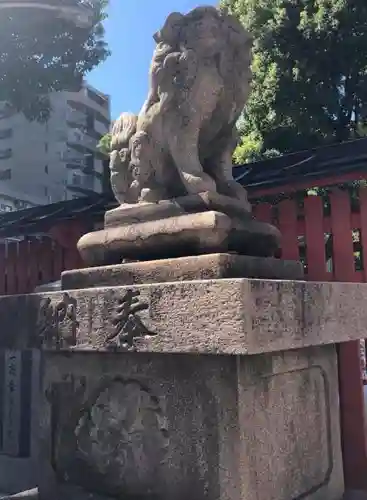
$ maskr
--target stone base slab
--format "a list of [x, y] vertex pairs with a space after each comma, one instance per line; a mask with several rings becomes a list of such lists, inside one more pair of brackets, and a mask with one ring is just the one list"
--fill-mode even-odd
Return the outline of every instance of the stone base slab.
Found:
[[269, 224], [264, 223], [251, 219], [243, 221], [215, 211], [183, 215], [128, 225], [110, 227], [84, 235], [78, 242], [78, 248], [84, 261], [91, 266], [121, 263], [124, 258], [136, 260], [149, 260], [222, 252], [235, 252], [240, 254], [266, 257], [274, 255], [279, 247], [280, 235], [278, 230]]
[[244, 221], [252, 219], [252, 215], [240, 201], [217, 193], [209, 192], [205, 192], [194, 195], [190, 195], [169, 200], [164, 200], [154, 203], [125, 204], [106, 212], [105, 217], [105, 227], [119, 227], [125, 225], [132, 225], [137, 223], [153, 221], [190, 214], [212, 211], [219, 212], [227, 215], [232, 218], [237, 218]]
[[130, 498], [248, 500], [284, 500], [308, 498], [312, 500], [340, 500], [344, 491], [340, 444], [336, 343], [365, 337], [367, 284], [237, 279], [221, 279], [74, 290], [0, 298], [1, 335], [3, 347], [14, 350], [35, 347], [42, 350], [42, 386], [37, 405], [40, 431], [33, 434], [37, 442], [40, 498], [59, 500]]
[[298, 281], [274, 281], [243, 279], [209, 280], [73, 290], [21, 296], [5, 296], [0, 298], [1, 336], [3, 347], [11, 349], [38, 347], [45, 349], [120, 351], [133, 350], [141, 352], [251, 355], [361, 339], [365, 337], [367, 318], [367, 284], [345, 283], [317, 283]]
[[223, 253], [225, 254], [213, 254], [172, 259], [164, 259], [141, 262], [133, 262], [111, 266], [105, 266], [66, 271], [62, 273], [62, 289], [76, 289], [98, 287], [185, 281], [231, 278], [249, 278], [299, 280], [303, 278], [303, 267], [300, 262], [283, 260], [271, 258], [254, 257]]
[[80, 495], [80, 489], [97, 494], [100, 500], [111, 498], [141, 498], [167, 500], [207, 500], [288, 500], [302, 498], [313, 500], [340, 500], [344, 490], [340, 442], [337, 364], [335, 346], [330, 346], [247, 357], [144, 354], [66, 353], [47, 353], [44, 360], [43, 401], [40, 408], [41, 422], [40, 498], [67, 498], [56, 493], [69, 485], [68, 499], [90, 498]]

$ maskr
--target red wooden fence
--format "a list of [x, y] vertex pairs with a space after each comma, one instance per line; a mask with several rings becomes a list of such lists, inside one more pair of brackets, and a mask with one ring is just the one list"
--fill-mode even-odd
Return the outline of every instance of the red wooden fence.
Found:
[[[291, 197], [275, 205], [264, 203], [254, 204], [254, 214], [260, 220], [274, 223], [282, 231], [282, 258], [296, 260], [301, 259], [305, 264], [306, 279], [316, 281], [336, 281], [367, 282], [367, 189], [361, 190], [358, 197], [352, 201], [348, 192], [336, 189], [327, 198], [319, 196]], [[61, 271], [82, 266], [76, 247], [77, 240], [84, 231], [82, 219], [61, 224], [50, 231], [51, 238], [47, 238], [0, 245], [0, 294], [12, 294], [32, 292], [37, 285], [60, 279]], [[342, 439], [345, 479], [346, 486], [351, 489], [367, 489], [367, 459], [363, 391], [360, 363], [360, 347], [358, 342], [350, 342], [339, 346], [339, 365]], [[296, 190], [294, 185], [290, 191]]]
[[[279, 227], [282, 234], [282, 259], [304, 260], [307, 279], [317, 281], [345, 281], [362, 282], [367, 281], [367, 268], [363, 270], [363, 243], [367, 244], [367, 190], [362, 190], [359, 199], [360, 210], [352, 211], [350, 196], [347, 191], [336, 190], [329, 195], [327, 201], [319, 196], [309, 195], [302, 200], [296, 199], [287, 199], [275, 205], [263, 203], [254, 206], [254, 215], [260, 220], [272, 223]], [[332, 246], [332, 253], [326, 262], [326, 245]]]
[[[279, 228], [282, 234], [282, 259], [303, 260], [305, 265], [306, 279], [320, 281], [340, 281], [367, 282], [367, 261], [364, 267], [364, 260], [367, 260], [367, 189], [362, 189], [356, 207], [352, 207], [349, 192], [335, 189], [327, 199], [315, 195], [306, 196], [302, 199], [291, 197], [275, 205], [267, 203], [254, 204], [254, 215], [260, 220], [273, 223]], [[25, 241], [0, 244], [0, 294], [30, 293], [36, 285], [59, 279], [61, 271], [83, 266], [76, 248], [77, 241], [84, 232], [82, 220], [72, 220], [58, 225], [49, 232], [49, 236], [41, 239], [31, 238]], [[330, 255], [325, 255], [328, 246]]]
[[18, 242], [6, 242], [0, 245], [0, 295], [8, 295], [28, 293], [33, 292], [36, 286], [58, 280], [62, 271], [82, 267], [82, 262], [76, 247], [77, 242], [83, 232], [81, 221], [69, 221], [52, 228], [49, 237], [38, 238], [31, 238]]

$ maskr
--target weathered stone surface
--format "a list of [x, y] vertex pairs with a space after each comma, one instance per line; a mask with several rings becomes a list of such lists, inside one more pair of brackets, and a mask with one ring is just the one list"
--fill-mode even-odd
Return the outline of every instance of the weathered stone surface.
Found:
[[234, 219], [220, 212], [209, 211], [195, 214], [184, 215], [135, 224], [111, 227], [84, 235], [78, 242], [78, 248], [84, 261], [91, 266], [97, 265], [122, 263], [123, 258], [142, 260], [150, 260], [160, 258], [178, 257], [188, 255], [204, 254], [227, 251], [266, 257], [273, 254], [278, 248], [280, 234], [277, 229], [270, 225], [251, 219], [243, 222], [239, 219]]
[[151, 65], [149, 94], [138, 116], [124, 112], [112, 127], [110, 164], [112, 188], [121, 207], [106, 214], [105, 229], [83, 236], [77, 245], [87, 266], [120, 264], [124, 259], [148, 260], [218, 252], [233, 251], [240, 254], [266, 257], [275, 255], [280, 245], [280, 232], [271, 225], [257, 222], [250, 216], [251, 209], [245, 189], [234, 180], [232, 173], [232, 153], [236, 145], [236, 123], [245, 105], [250, 85], [251, 38], [237, 19], [211, 6], [195, 8], [186, 15], [174, 13], [169, 16], [161, 30], [153, 36], [157, 44]]
[[244, 224], [247, 220], [252, 221], [252, 215], [243, 206], [239, 200], [213, 192], [204, 192], [193, 195], [184, 196], [168, 200], [162, 200], [155, 203], [124, 204], [114, 209], [107, 211], [105, 215], [105, 227], [112, 227], [128, 225], [144, 222], [155, 221], [161, 219], [165, 219], [182, 215], [200, 213], [208, 211], [220, 212], [230, 217], [240, 219]]
[[[80, 347], [95, 349], [116, 349], [174, 353], [183, 352], [190, 353], [256, 354], [359, 339], [365, 337], [367, 285], [362, 283], [324, 283], [272, 281], [240, 279], [224, 279], [174, 283], [100, 288], [0, 298], [0, 331], [3, 347], [16, 348], [31, 346], [41, 346], [46, 349], [63, 349]], [[44, 303], [48, 303], [46, 315]], [[63, 312], [68, 303], [67, 314]]]
[[240, 278], [285, 279], [303, 279], [303, 267], [300, 262], [283, 260], [272, 258], [262, 258], [222, 253], [172, 259], [164, 259], [140, 262], [132, 262], [118, 265], [97, 267], [66, 271], [62, 275], [62, 289], [72, 289], [156, 283], [228, 278]]
[[116, 121], [112, 130], [111, 181], [117, 200], [121, 203], [152, 202], [205, 191], [215, 191], [241, 200], [244, 208], [249, 210], [246, 191], [232, 179], [232, 152], [236, 144], [236, 122], [245, 104], [250, 86], [251, 38], [237, 19], [210, 6], [195, 8], [186, 15], [171, 13], [160, 31], [153, 36], [157, 44], [150, 70], [150, 87], [148, 96], [138, 117], [126, 112]]
[[35, 345], [43, 349], [42, 400], [38, 405], [40, 422], [40, 455], [38, 461], [40, 498], [59, 500], [141, 498], [166, 500], [194, 498], [198, 500], [288, 500], [298, 498], [317, 500], [340, 500], [344, 491], [340, 449], [337, 364], [334, 344], [365, 336], [367, 284], [286, 282], [243, 279], [222, 279], [136, 286], [98, 288], [0, 298], [0, 332], [3, 346], [22, 348]]
[[[36, 474], [38, 466], [38, 446], [37, 433], [38, 425], [37, 418], [39, 401], [40, 379], [40, 364], [41, 352], [34, 350], [2, 350], [0, 352], [0, 486], [1, 490], [9, 493], [14, 493], [36, 486]], [[15, 338], [14, 330], [10, 331]]]
[[141, 498], [167, 500], [207, 499], [226, 500], [286, 500], [305, 497], [315, 500], [340, 500], [343, 493], [343, 474], [341, 461], [336, 354], [334, 345], [296, 351], [239, 358], [234, 356], [193, 356], [187, 355], [80, 353], [47, 353], [45, 359], [43, 398], [41, 419], [42, 463], [54, 464], [49, 476], [41, 468], [40, 491], [51, 491], [55, 484], [81, 486], [84, 490], [116, 498]]
[[[338, 382], [337, 362], [334, 346], [325, 348], [283, 352], [272, 356], [266, 355], [239, 358], [239, 420], [242, 424], [240, 461], [243, 468], [240, 475], [243, 498], [250, 500], [287, 500], [299, 498], [326, 499], [340, 499], [343, 489], [343, 473], [340, 444]], [[260, 452], [253, 454], [254, 448]]]

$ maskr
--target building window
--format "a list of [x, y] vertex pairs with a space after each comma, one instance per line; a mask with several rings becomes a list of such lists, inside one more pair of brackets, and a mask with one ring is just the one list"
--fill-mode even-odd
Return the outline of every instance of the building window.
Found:
[[1, 170], [0, 171], [0, 180], [3, 181], [10, 180], [12, 176], [12, 172], [10, 168], [9, 169]]
[[60, 129], [56, 131], [57, 139], [60, 142], [66, 142], [67, 140], [67, 134], [65, 130], [64, 129]]
[[48, 165], [45, 165], [44, 170], [47, 175], [49, 172], [49, 170]]
[[99, 94], [98, 94], [90, 89], [87, 89], [87, 97], [93, 101], [100, 106], [106, 108], [108, 107], [108, 98]]
[[81, 176], [74, 173], [72, 176], [72, 184], [76, 186], [80, 186], [81, 184]]
[[32, 205], [24, 201], [20, 200], [16, 200], [14, 201], [15, 209], [19, 209], [21, 210], [25, 209], [33, 207], [32, 206]]
[[86, 120], [86, 127], [87, 131], [93, 131], [94, 129], [94, 114], [92, 111], [88, 110], [87, 109]]
[[0, 203], [0, 210], [3, 212], [9, 212], [13, 211], [13, 207], [11, 205]]
[[3, 119], [9, 118], [14, 115], [14, 110], [9, 106], [5, 106], [4, 108], [0, 109], [0, 120]]
[[6, 159], [11, 158], [12, 154], [12, 149], [10, 148], [4, 150], [0, 150], [0, 159]]
[[0, 130], [0, 139], [4, 139], [11, 138], [13, 135], [13, 129], [9, 128], [7, 129]]
[[48, 142], [45, 142], [45, 153], [48, 153], [49, 147]]
[[110, 120], [105, 116], [101, 113], [97, 111], [94, 111], [94, 116], [95, 120], [101, 123], [107, 128], [110, 126]]
[[44, 195], [47, 196], [48, 196], [48, 187], [46, 186], [44, 186]]
[[85, 162], [87, 169], [87, 170], [92, 172], [94, 169], [94, 155], [95, 154], [91, 153], [87, 155], [86, 154]]

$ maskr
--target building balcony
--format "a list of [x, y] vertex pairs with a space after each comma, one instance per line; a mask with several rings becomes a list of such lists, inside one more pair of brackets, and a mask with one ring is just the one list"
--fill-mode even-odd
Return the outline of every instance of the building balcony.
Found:
[[86, 114], [79, 110], [73, 109], [70, 106], [66, 116], [66, 119], [69, 125], [73, 127], [85, 128], [87, 125], [87, 118]]
[[105, 109], [107, 113], [109, 110], [109, 99], [107, 95], [101, 93], [96, 90], [91, 88], [90, 86], [86, 86], [85, 89], [86, 97], [90, 100], [97, 104], [100, 107], [104, 109]]
[[4, 119], [9, 118], [15, 114], [15, 112], [12, 106], [5, 102], [0, 102], [0, 120]]
[[79, 130], [74, 129], [70, 129], [68, 132], [67, 141], [68, 145], [78, 151], [88, 150], [95, 151], [97, 150], [98, 141], [97, 138], [91, 136]]
[[13, 135], [13, 130], [12, 128], [8, 128], [6, 129], [0, 129], [0, 140], [11, 138]]
[[84, 162], [78, 162], [72, 163], [72, 162], [66, 164], [66, 168], [70, 171], [72, 171], [80, 175], [80, 174], [84, 174], [84, 176], [87, 176], [92, 179], [97, 179], [101, 181], [103, 177], [103, 173], [97, 171]]
[[104, 134], [99, 133], [99, 132], [94, 129], [87, 129], [85, 132], [89, 137], [96, 140], [98, 145], [101, 138]]
[[0, 150], [0, 160], [4, 160], [12, 158], [13, 152], [11, 148], [6, 148], [8, 149], [4, 149]]
[[11, 180], [12, 176], [12, 172], [10, 168], [6, 169], [0, 169], [0, 181], [4, 181]]
[[75, 171], [84, 169], [85, 167], [85, 163], [82, 161], [72, 161], [72, 160], [67, 163], [66, 164], [66, 168], [69, 170], [75, 170]]
[[73, 150], [68, 150], [60, 153], [60, 159], [64, 162], [71, 164], [80, 165], [85, 162], [85, 155], [77, 152]]
[[66, 183], [66, 188], [70, 191], [75, 193], [88, 194], [101, 190], [101, 181], [100, 177], [96, 171], [91, 172], [86, 169], [82, 171], [77, 171], [69, 172]]
[[101, 181], [103, 177], [103, 174], [87, 166], [84, 167], [80, 169], [82, 173], [86, 175], [87, 178], [93, 179], [93, 183], [94, 181], [94, 179], [100, 180]]
[[104, 122], [102, 122], [97, 119], [95, 119], [94, 126], [95, 131], [102, 136], [109, 132], [109, 125], [105, 125], [107, 124]]
[[91, 195], [95, 193], [95, 191], [92, 187], [92, 189], [84, 187], [83, 185], [78, 186], [71, 183], [69, 185], [69, 182], [66, 186], [67, 190], [73, 193], [83, 196], [87, 196]]

